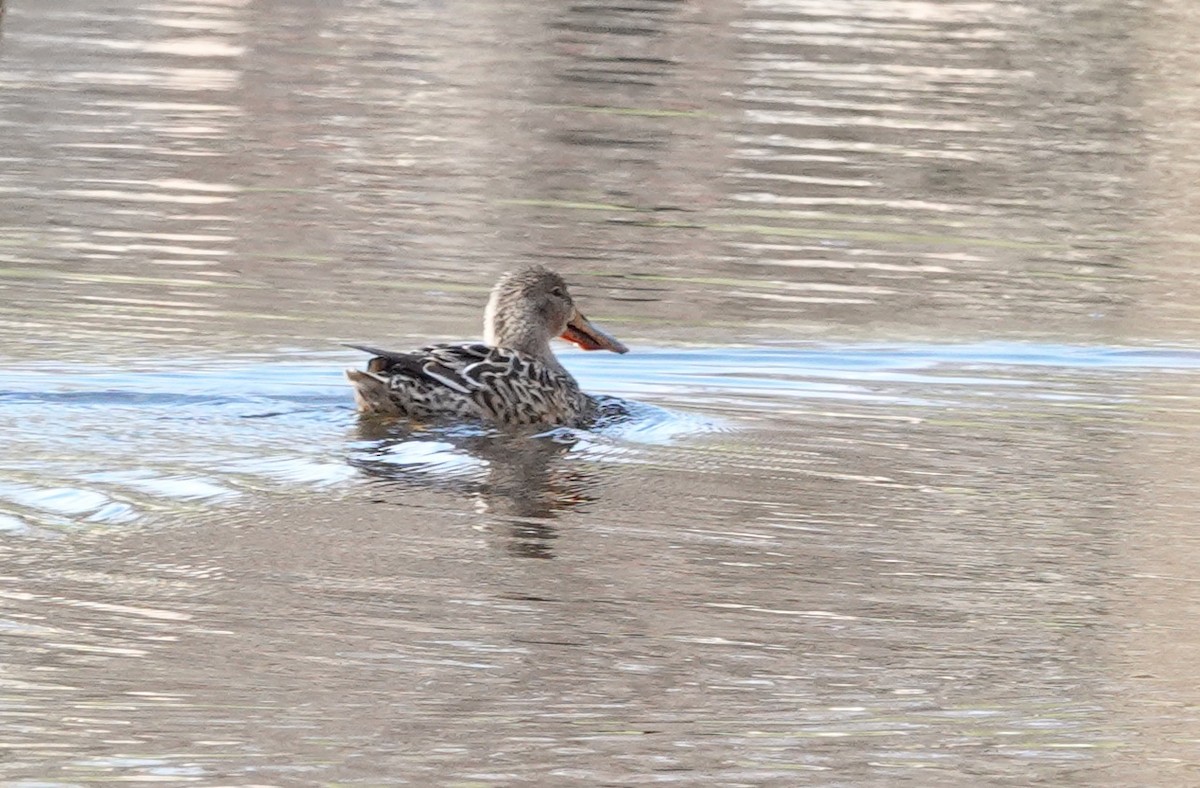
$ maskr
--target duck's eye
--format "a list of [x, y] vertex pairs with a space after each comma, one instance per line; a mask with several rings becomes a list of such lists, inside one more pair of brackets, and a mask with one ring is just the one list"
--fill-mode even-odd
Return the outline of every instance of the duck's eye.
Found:
[[552, 295], [561, 298], [565, 298], [565, 292], [563, 288], [559, 287], [556, 287], [551, 290]]

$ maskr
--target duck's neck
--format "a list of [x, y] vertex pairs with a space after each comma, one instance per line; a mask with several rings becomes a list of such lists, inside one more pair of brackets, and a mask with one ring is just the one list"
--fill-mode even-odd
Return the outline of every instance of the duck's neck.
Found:
[[571, 377], [562, 366], [551, 349], [550, 340], [545, 331], [531, 322], [507, 317], [490, 302], [485, 315], [485, 341], [488, 345], [515, 350], [536, 359], [551, 369], [569, 378]]

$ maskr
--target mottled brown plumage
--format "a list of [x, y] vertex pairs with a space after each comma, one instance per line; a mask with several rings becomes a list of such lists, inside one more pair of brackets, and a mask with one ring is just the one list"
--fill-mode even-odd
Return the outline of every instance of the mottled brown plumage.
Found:
[[561, 337], [588, 350], [605, 349], [620, 353], [628, 352], [623, 344], [591, 324], [577, 309], [561, 276], [539, 265], [504, 275], [493, 289], [485, 313], [485, 344], [433, 345], [411, 352], [391, 352], [363, 346], [352, 346], [373, 354], [366, 371], [350, 370], [346, 374], [354, 386], [360, 412], [425, 420], [438, 419], [477, 420], [505, 427], [568, 425], [585, 424], [594, 414], [595, 404], [559, 362], [550, 347], [550, 338]]

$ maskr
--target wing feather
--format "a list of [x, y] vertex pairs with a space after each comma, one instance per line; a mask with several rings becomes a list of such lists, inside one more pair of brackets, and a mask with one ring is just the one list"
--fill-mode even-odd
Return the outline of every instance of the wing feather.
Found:
[[459, 345], [431, 345], [412, 352], [387, 351], [369, 346], [348, 345], [374, 355], [366, 368], [376, 380], [387, 381], [388, 388], [408, 406], [409, 399], [439, 399], [446, 404], [438, 407], [459, 411], [465, 405], [478, 410], [482, 415], [502, 423], [519, 424], [534, 424], [557, 418], [554, 414], [584, 412], [589, 399], [579, 391], [574, 380], [537, 359], [514, 350], [476, 343]]

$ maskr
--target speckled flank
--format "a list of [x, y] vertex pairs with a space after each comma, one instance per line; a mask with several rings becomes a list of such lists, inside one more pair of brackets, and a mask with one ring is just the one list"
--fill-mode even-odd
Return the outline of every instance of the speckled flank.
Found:
[[448, 418], [482, 421], [511, 426], [530, 426], [583, 423], [590, 419], [595, 409], [595, 402], [580, 390], [574, 378], [518, 351], [474, 344], [470, 345], [433, 345], [411, 353], [382, 352], [368, 363], [368, 371], [349, 370], [346, 375], [354, 385], [359, 409], [365, 413], [421, 419]]

